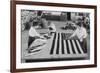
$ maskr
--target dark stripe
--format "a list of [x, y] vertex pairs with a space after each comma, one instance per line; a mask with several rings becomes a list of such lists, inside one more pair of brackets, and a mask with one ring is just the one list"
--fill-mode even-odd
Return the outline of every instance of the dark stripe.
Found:
[[65, 39], [67, 39], [67, 35], [69, 34], [65, 34]]
[[74, 47], [72, 41], [73, 40], [69, 40], [71, 44], [72, 50], [74, 54], [76, 53], [74, 49]]
[[60, 34], [58, 32], [58, 36], [57, 43], [56, 54], [59, 54], [59, 42]]
[[66, 39], [66, 34], [64, 32], [64, 39]]
[[63, 39], [65, 40], [64, 36], [64, 32], [63, 35]]
[[53, 54], [55, 44], [56, 34], [58, 33], [55, 33], [54, 36], [51, 49], [50, 54]]
[[81, 53], [81, 52], [77, 43], [75, 39], [75, 44], [77, 49], [79, 53], [80, 55]]
[[65, 35], [64, 34], [66, 33], [63, 33], [63, 38], [65, 41]]
[[79, 44], [81, 47], [83, 52], [85, 53], [84, 48], [83, 50], [82, 45], [80, 41], [81, 40], [78, 40]]
[[68, 44], [68, 40], [64, 40], [66, 41], [66, 45], [67, 53], [70, 54], [69, 45]]
[[61, 34], [62, 36], [62, 40], [64, 40], [64, 37], [62, 32]]
[[61, 36], [61, 40], [62, 44], [61, 42], [62, 46], [62, 54], [64, 54], [64, 39], [62, 39], [63, 37], [63, 35]]

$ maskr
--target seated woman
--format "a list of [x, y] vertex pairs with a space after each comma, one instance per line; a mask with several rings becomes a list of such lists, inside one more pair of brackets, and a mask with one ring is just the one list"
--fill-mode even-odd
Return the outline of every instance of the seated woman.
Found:
[[44, 30], [39, 32], [41, 32], [41, 35], [42, 33], [44, 37], [48, 39], [50, 39], [50, 35], [49, 37], [50, 32], [48, 27], [48, 23], [46, 19], [45, 18], [41, 18], [39, 22], [39, 27], [40, 25], [41, 30]]
[[[45, 38], [36, 31], [36, 28], [38, 28], [38, 22], [30, 22], [31, 26], [29, 30], [29, 34], [28, 45], [28, 49], [27, 49], [29, 53], [35, 50], [33, 49], [39, 47], [40, 44], [42, 46], [45, 42], [46, 44], [46, 38]], [[38, 42], [38, 45], [37, 43], [36, 45], [37, 42], [35, 42], [38, 38], [38, 41], [43, 42], [41, 43]], [[33, 48], [33, 46], [34, 46], [34, 47]]]
[[53, 32], [54, 34], [56, 31], [56, 26], [50, 21], [48, 21], [48, 25], [50, 33], [51, 36]]

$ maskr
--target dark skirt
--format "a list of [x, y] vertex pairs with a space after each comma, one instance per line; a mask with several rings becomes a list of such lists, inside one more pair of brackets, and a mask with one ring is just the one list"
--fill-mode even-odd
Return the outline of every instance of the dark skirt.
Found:
[[85, 37], [81, 43], [81, 45], [83, 49], [84, 53], [87, 53], [87, 39]]
[[33, 37], [29, 36], [28, 43], [28, 48], [29, 48], [31, 44], [35, 41], [35, 37]]

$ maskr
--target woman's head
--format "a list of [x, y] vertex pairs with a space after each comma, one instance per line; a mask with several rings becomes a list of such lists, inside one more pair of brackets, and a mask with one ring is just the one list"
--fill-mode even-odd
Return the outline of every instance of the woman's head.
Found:
[[52, 21], [48, 21], [48, 26], [50, 26], [51, 22]]
[[37, 27], [38, 26], [38, 22], [37, 21], [33, 21], [31, 26], [33, 27]]
[[76, 25], [80, 27], [83, 26], [83, 20], [79, 18], [77, 21]]

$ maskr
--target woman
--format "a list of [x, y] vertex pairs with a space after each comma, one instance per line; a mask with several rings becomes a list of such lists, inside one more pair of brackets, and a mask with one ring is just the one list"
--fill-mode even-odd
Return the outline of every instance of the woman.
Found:
[[85, 28], [84, 29], [82, 20], [80, 21], [78, 21], [77, 26], [77, 28], [74, 32], [69, 38], [70, 39], [75, 38], [73, 37], [77, 37], [80, 41], [83, 49], [86, 54], [87, 52], [87, 39], [86, 41], [87, 37], [87, 32]]
[[51, 36], [53, 32], [54, 34], [56, 31], [56, 26], [50, 21], [48, 21], [48, 25], [50, 33]]
[[[41, 44], [46, 43], [46, 39], [38, 33], [37, 33], [36, 28], [38, 28], [38, 22], [31, 22], [30, 24], [31, 24], [31, 26], [29, 31], [28, 49], [27, 49], [29, 53], [32, 52], [34, 49], [35, 48], [38, 47], [38, 45], [41, 45]], [[35, 42], [38, 39], [38, 41], [41, 41], [42, 43], [38, 43], [38, 44], [36, 44], [37, 42]], [[35, 43], [34, 42], [35, 42]], [[33, 47], [34, 46], [34, 47]]]

